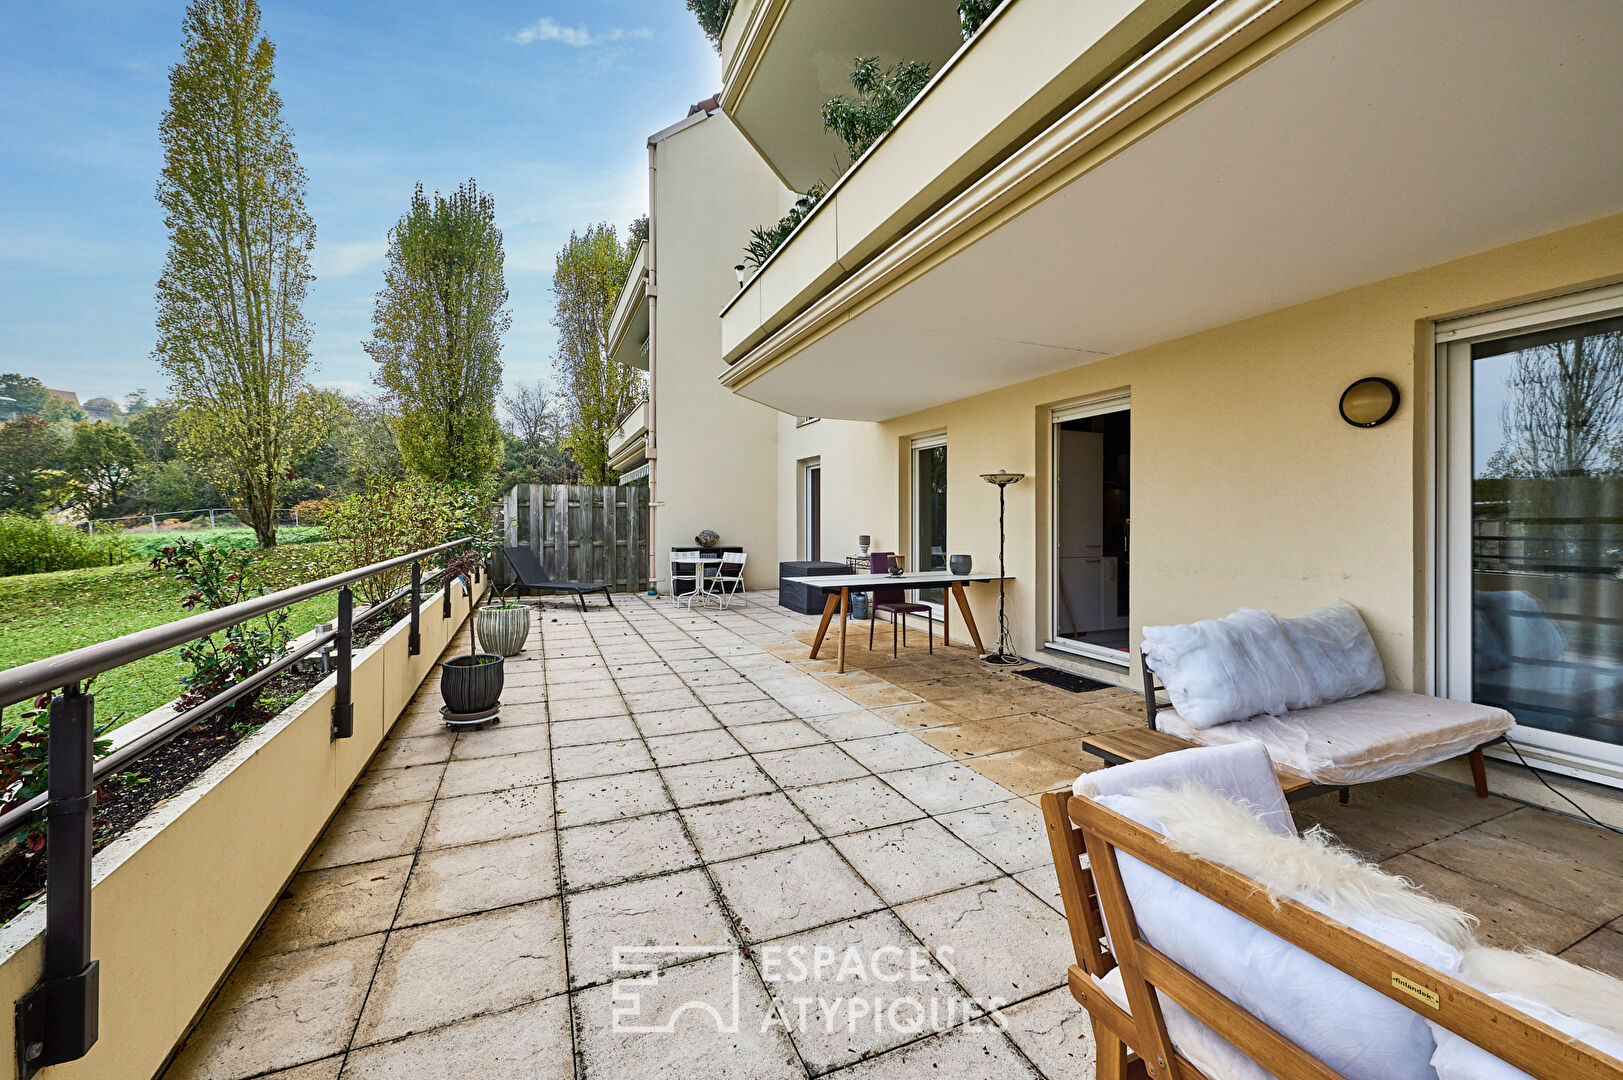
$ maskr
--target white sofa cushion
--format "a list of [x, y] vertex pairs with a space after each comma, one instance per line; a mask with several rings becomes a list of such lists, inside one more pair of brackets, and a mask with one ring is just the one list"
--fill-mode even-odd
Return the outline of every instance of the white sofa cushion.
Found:
[[[1544, 954], [1516, 953], [1497, 949], [1475, 948], [1466, 950], [1460, 978], [1498, 1000], [1610, 1056], [1623, 1061], [1623, 981]], [[1529, 1075], [1447, 1029], [1433, 1023], [1437, 1050], [1431, 1060], [1441, 1080], [1533, 1080]]]
[[1181, 750], [1080, 775], [1073, 784], [1073, 794], [1082, 797], [1127, 794], [1139, 789], [1168, 787], [1191, 781], [1244, 806], [1273, 833], [1294, 837], [1298, 833], [1269, 755], [1261, 745], [1253, 742], [1227, 746]]
[[1337, 600], [1306, 615], [1279, 620], [1287, 637], [1314, 678], [1322, 703], [1329, 703], [1386, 688], [1386, 675], [1375, 645], [1359, 612], [1345, 601]]
[[[1351, 1080], [1436, 1080], [1430, 1060], [1436, 1046], [1426, 1022], [1414, 1012], [1173, 879], [1124, 854], [1117, 860], [1143, 938], [1217, 990]], [[1449, 973], [1459, 970], [1460, 950], [1421, 926], [1375, 910], [1358, 911], [1325, 899], [1339, 894], [1333, 889], [1319, 895], [1303, 890], [1286, 893], [1432, 968]], [[1211, 792], [1162, 790], [1100, 797], [1099, 803], [1160, 832], [1165, 832], [1155, 807], [1170, 798], [1215, 799]], [[1230, 814], [1222, 823], [1229, 834], [1251, 829], [1254, 843], [1278, 844], [1281, 838], [1259, 822]], [[1285, 840], [1285, 846], [1295, 846], [1289, 862], [1314, 861], [1327, 851], [1304, 840]], [[1346, 870], [1346, 857], [1337, 857], [1335, 871], [1323, 871], [1332, 876]], [[1175, 834], [1170, 837], [1181, 848], [1190, 837]], [[1179, 1043], [1187, 1057], [1197, 1046]], [[1366, 872], [1384, 877], [1378, 869], [1367, 867]], [[1300, 867], [1289, 876], [1298, 881]]]
[[1474, 601], [1474, 609], [1481, 612], [1497, 637], [1498, 643], [1511, 659], [1528, 659], [1551, 660], [1561, 658], [1567, 650], [1567, 641], [1559, 626], [1548, 616], [1537, 599], [1523, 590], [1477, 592]]
[[1215, 746], [1255, 741], [1263, 744], [1276, 767], [1328, 786], [1366, 783], [1409, 773], [1464, 753], [1509, 732], [1515, 723], [1510, 713], [1496, 707], [1387, 689], [1300, 711], [1213, 726], [1192, 725], [1176, 710], [1157, 712], [1156, 723], [1161, 730], [1194, 742]]
[[1206, 727], [1264, 714], [1274, 715], [1319, 704], [1321, 698], [1312, 675], [1288, 639], [1277, 618], [1266, 612], [1243, 608], [1225, 618], [1171, 626], [1145, 626], [1141, 652], [1166, 687], [1175, 706], [1190, 725]]
[[[1276, 1080], [1273, 1076], [1171, 998], [1157, 992], [1169, 1035], [1175, 1047], [1203, 1074], [1213, 1080]], [[1121, 1008], [1131, 1013], [1120, 967], [1109, 972], [1100, 982], [1106, 994]]]

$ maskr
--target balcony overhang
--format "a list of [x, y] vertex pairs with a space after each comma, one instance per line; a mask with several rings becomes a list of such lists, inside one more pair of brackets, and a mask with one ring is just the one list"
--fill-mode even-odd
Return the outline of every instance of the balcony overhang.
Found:
[[1608, 0], [1530, 6], [1515, 0], [1220, 0], [898, 240], [820, 295], [723, 373], [722, 381], [742, 395], [788, 413], [869, 420], [894, 417], [1623, 211], [1623, 143], [1614, 132], [1623, 108], [1623, 23]]
[[937, 70], [962, 44], [955, 4], [934, 0], [738, 0], [722, 36], [723, 87], [720, 105], [789, 188], [802, 192], [818, 181], [832, 182], [849, 163], [842, 143], [822, 129], [821, 105], [832, 96], [851, 93], [849, 73], [857, 56], [878, 56], [887, 64], [903, 59], [928, 61]]
[[645, 240], [639, 246], [609, 323], [609, 356], [614, 362], [646, 371], [648, 367], [647, 351], [644, 347], [649, 335], [649, 316], [647, 298], [648, 260], [648, 244]]
[[739, 359], [839, 280], [891, 244], [1201, 11], [1208, 0], [1022, 0], [1000, 6], [965, 47], [955, 54], [888, 132], [832, 187], [807, 218], [722, 310], [722, 349], [728, 363]]
[[608, 466], [621, 473], [647, 463], [648, 407], [645, 401], [636, 407], [617, 427], [610, 435], [607, 444]]

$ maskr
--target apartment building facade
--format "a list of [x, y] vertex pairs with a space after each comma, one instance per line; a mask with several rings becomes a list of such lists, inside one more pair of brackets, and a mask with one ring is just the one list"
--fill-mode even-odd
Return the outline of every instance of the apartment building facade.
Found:
[[[849, 554], [859, 533], [925, 567], [959, 552], [995, 568], [999, 542], [999, 494], [980, 474], [1026, 473], [1007, 493], [1006, 546], [1010, 627], [1021, 654], [1131, 686], [1142, 626], [1220, 616], [1244, 605], [1294, 615], [1341, 597], [1364, 613], [1394, 686], [1507, 704], [1546, 766], [1623, 784], [1623, 174], [1615, 117], [1623, 114], [1623, 20], [1602, 0], [1525, 5], [1503, 0], [1107, 0], [1006, 0], [966, 43], [950, 3], [740, 0], [723, 34], [721, 107], [788, 190], [828, 180], [829, 193], [767, 263], [720, 306], [718, 386], [775, 410], [775, 539], [783, 558]], [[857, 56], [930, 61], [935, 76], [884, 137], [848, 166], [816, 117]], [[996, 590], [970, 590], [982, 626], [995, 622]]]

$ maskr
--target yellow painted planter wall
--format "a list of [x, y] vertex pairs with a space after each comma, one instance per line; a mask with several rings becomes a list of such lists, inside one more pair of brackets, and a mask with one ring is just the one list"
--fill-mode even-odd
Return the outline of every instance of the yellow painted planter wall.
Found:
[[[441, 593], [432, 594], [421, 607], [421, 654], [408, 656], [408, 622], [399, 623], [355, 658], [353, 672], [354, 734], [349, 740], [331, 741], [332, 678], [325, 680], [94, 859], [92, 956], [100, 962], [100, 1037], [89, 1056], [41, 1071], [46, 1080], [143, 1080], [157, 1072], [229, 970], [452, 637], [466, 622], [471, 601], [453, 591], [452, 616], [441, 617]], [[38, 982], [43, 964], [43, 903], [0, 929], [0, 1000], [14, 1002]], [[0, 1080], [16, 1077], [15, 1048], [0, 1067]]]

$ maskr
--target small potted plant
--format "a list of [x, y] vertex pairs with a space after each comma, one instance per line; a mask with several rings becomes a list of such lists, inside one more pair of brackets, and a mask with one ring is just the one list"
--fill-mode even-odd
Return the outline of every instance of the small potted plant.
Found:
[[[442, 662], [441, 694], [445, 705], [444, 712], [449, 723], [473, 723], [491, 718], [499, 707], [499, 700], [504, 681], [504, 657], [499, 653], [477, 651], [477, 646], [470, 642], [470, 652]], [[471, 571], [481, 557], [477, 552], [469, 552], [452, 561], [446, 568], [447, 581], [460, 577], [471, 594]], [[474, 623], [478, 624], [478, 603], [475, 599]]]

